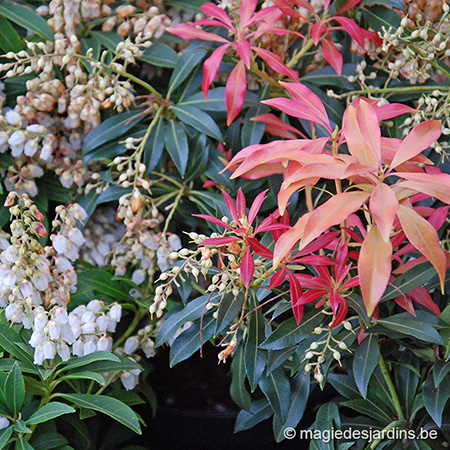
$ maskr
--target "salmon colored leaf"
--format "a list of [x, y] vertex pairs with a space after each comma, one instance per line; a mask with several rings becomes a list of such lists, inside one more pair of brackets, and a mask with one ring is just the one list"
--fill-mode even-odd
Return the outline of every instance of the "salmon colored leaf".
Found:
[[165, 29], [167, 31], [180, 37], [184, 39], [198, 39], [224, 43], [228, 45], [229, 41], [222, 37], [216, 34], [207, 32], [196, 27], [192, 24], [179, 24]]
[[357, 158], [360, 163], [371, 167], [378, 168], [381, 162], [381, 133], [377, 117], [373, 107], [365, 101], [361, 101], [357, 107], [349, 105], [346, 110], [343, 117], [343, 128], [350, 154]]
[[233, 69], [226, 83], [225, 98], [226, 107], [228, 115], [227, 120], [227, 126], [230, 126], [241, 110], [244, 102], [247, 87], [245, 65], [241, 59]]
[[326, 61], [331, 65], [338, 75], [341, 75], [343, 66], [343, 58], [336, 46], [331, 39], [323, 39], [322, 44], [323, 54]]
[[242, 279], [245, 287], [248, 287], [253, 277], [254, 271], [255, 268], [253, 258], [250, 249], [247, 249], [242, 259], [241, 264], [240, 270], [241, 276]]
[[377, 226], [372, 226], [365, 239], [361, 248], [358, 264], [358, 270], [361, 289], [364, 302], [368, 315], [371, 316], [386, 288], [391, 274], [392, 264], [392, 244], [388, 239], [387, 243], [383, 238]]
[[420, 153], [427, 148], [441, 136], [441, 122], [437, 120], [429, 120], [418, 125], [404, 138], [397, 151], [392, 161], [390, 168], [393, 169], [404, 162], [409, 160]]
[[375, 110], [377, 117], [379, 121], [384, 120], [388, 120], [392, 118], [396, 117], [402, 114], [413, 114], [417, 112], [417, 110], [408, 106], [402, 104], [395, 103], [391, 104], [388, 104], [376, 107]]
[[308, 222], [306, 223], [302, 233], [302, 237], [300, 245], [300, 249], [302, 249], [325, 231], [332, 226], [342, 223], [351, 214], [358, 210], [369, 197], [371, 193], [361, 192], [348, 192], [335, 195], [326, 202], [309, 214]]
[[376, 186], [372, 192], [370, 199], [369, 207], [385, 243], [389, 240], [398, 208], [399, 203], [395, 194], [391, 188], [384, 183], [381, 183]]
[[431, 263], [435, 268], [439, 276], [442, 293], [444, 289], [446, 266], [446, 256], [440, 244], [438, 235], [435, 229], [430, 223], [411, 208], [400, 204], [397, 214], [404, 232], [411, 244], [421, 252]]
[[222, 60], [225, 53], [231, 44], [227, 44], [219, 47], [206, 59], [203, 65], [203, 75], [202, 90], [204, 94], [206, 100], [208, 100], [208, 91], [210, 86], [213, 82], [216, 77]]
[[450, 175], [442, 173], [438, 174], [410, 173], [398, 172], [397, 175], [408, 180], [409, 181], [397, 183], [396, 186], [408, 189], [412, 189], [418, 192], [423, 193], [436, 198], [445, 203], [450, 204]]
[[299, 79], [297, 72], [290, 68], [285, 65], [282, 60], [280, 56], [276, 54], [265, 49], [253, 46], [252, 49], [256, 53], [276, 72], [284, 75], [298, 83]]

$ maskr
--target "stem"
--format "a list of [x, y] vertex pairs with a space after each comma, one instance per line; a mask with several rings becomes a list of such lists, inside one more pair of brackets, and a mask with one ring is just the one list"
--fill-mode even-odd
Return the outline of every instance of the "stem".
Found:
[[[404, 424], [400, 421], [395, 421], [390, 424], [386, 426], [382, 431], [381, 429], [381, 437], [386, 432], [397, 427], [398, 426]], [[380, 439], [376, 439], [370, 443], [369, 444], [364, 450], [374, 450], [383, 439], [384, 438], [378, 438]]]
[[309, 212], [312, 212], [314, 209], [314, 205], [312, 195], [312, 186], [307, 186], [305, 190], [306, 204]]
[[163, 235], [164, 237], [167, 232], [169, 224], [178, 206], [181, 199], [185, 193], [185, 189], [183, 186], [179, 191], [171, 207], [170, 212], [166, 219], [163, 231], [162, 232], [162, 237]]
[[405, 417], [403, 413], [402, 409], [395, 387], [390, 376], [384, 360], [380, 353], [379, 364], [380, 368], [384, 377], [393, 401], [398, 417], [399, 421], [405, 421]]
[[258, 68], [257, 64], [253, 61], [252, 61], [250, 69], [251, 72], [257, 75], [271, 86], [275, 87], [276, 89], [281, 90], [281, 86], [278, 81], [277, 81], [271, 77], [263, 71]]
[[291, 68], [295, 67], [298, 63], [300, 59], [304, 56], [309, 49], [313, 46], [314, 42], [312, 38], [310, 38], [307, 42], [303, 44], [302, 48], [297, 52], [295, 52], [292, 58], [286, 64], [287, 67]]
[[123, 335], [115, 342], [113, 349], [115, 349], [119, 346], [132, 334], [139, 323], [148, 311], [147, 309], [143, 310], [144, 309], [138, 309], [135, 314], [134, 318]]

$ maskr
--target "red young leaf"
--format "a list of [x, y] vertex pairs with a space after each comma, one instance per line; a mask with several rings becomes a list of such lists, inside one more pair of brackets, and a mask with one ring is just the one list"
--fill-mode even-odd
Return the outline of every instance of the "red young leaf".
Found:
[[337, 326], [342, 323], [346, 316], [348, 311], [348, 304], [344, 297], [340, 296], [341, 298], [339, 310], [338, 314], [335, 317], [335, 319], [330, 326], [330, 328], [333, 328]]
[[240, 273], [245, 287], [249, 286], [252, 280], [255, 268], [253, 258], [251, 252], [249, 248], [247, 248], [246, 252], [245, 252], [241, 262]]
[[228, 209], [231, 214], [233, 219], [238, 223], [239, 223], [239, 218], [234, 202], [231, 197], [226, 191], [222, 189], [222, 194], [223, 196]]
[[200, 244], [203, 245], [209, 245], [214, 246], [230, 244], [231, 243], [239, 240], [241, 239], [235, 236], [224, 236], [226, 237], [213, 238], [209, 238], [205, 240]]
[[206, 14], [215, 18], [219, 20], [228, 26], [231, 30], [236, 31], [229, 17], [225, 11], [223, 10], [225, 9], [220, 8], [216, 5], [210, 2], [203, 4], [199, 9], [202, 11]]
[[424, 306], [432, 311], [435, 315], [439, 317], [441, 313], [438, 307], [431, 297], [427, 289], [423, 287], [419, 287], [407, 293], [414, 301]]
[[247, 27], [250, 20], [255, 12], [258, 0], [243, 0], [241, 1], [240, 12], [241, 28], [243, 29]]
[[294, 139], [295, 137], [293, 133], [301, 135], [302, 133], [294, 127], [290, 125], [283, 121], [273, 114], [269, 113], [265, 113], [253, 117], [249, 120], [265, 123], [266, 125], [265, 131], [271, 135], [285, 138], [290, 139]]
[[230, 126], [241, 110], [244, 102], [247, 87], [245, 65], [241, 59], [233, 69], [226, 83], [225, 98], [226, 107], [228, 115], [227, 120], [227, 125]]
[[352, 8], [358, 4], [362, 0], [348, 0], [337, 12], [336, 14], [341, 14], [346, 11]]
[[275, 289], [277, 287], [283, 283], [285, 279], [286, 271], [284, 267], [282, 269], [274, 273], [271, 277], [268, 289], [271, 290]]
[[263, 60], [267, 62], [267, 63], [275, 72], [280, 73], [288, 77], [293, 81], [298, 82], [299, 78], [297, 72], [290, 68], [285, 65], [282, 60], [280, 56], [276, 54], [265, 49], [253, 46], [252, 48]]
[[312, 38], [315, 45], [318, 45], [321, 35], [325, 33], [326, 32], [328, 28], [326, 24], [322, 22], [318, 22], [318, 23], [313, 24], [311, 28], [311, 38]]
[[251, 225], [256, 217], [266, 197], [266, 192], [267, 194], [268, 190], [267, 188], [266, 190], [258, 194], [254, 201], [253, 202], [250, 208], [248, 218], [248, 223]]
[[293, 305], [299, 304], [298, 303], [298, 302], [303, 293], [303, 291], [299, 280], [288, 270], [287, 272], [288, 274], [288, 278], [290, 285], [290, 289], [291, 301]]
[[389, 104], [375, 107], [375, 112], [379, 121], [383, 120], [387, 120], [398, 116], [402, 114], [412, 114], [418, 111], [417, 110], [408, 106], [402, 104], [395, 103]]
[[273, 253], [256, 239], [255, 238], [247, 237], [247, 242], [257, 255], [262, 256], [268, 259], [272, 259], [273, 257]]
[[196, 27], [195, 25], [182, 23], [165, 29], [167, 31], [185, 39], [198, 39], [219, 42], [227, 44], [230, 43], [226, 39], [216, 34], [207, 32]]
[[340, 16], [334, 16], [332, 19], [338, 21], [351, 37], [363, 48], [365, 47], [365, 42], [364, 36], [363, 29], [358, 26], [353, 20], [346, 17]]
[[236, 201], [236, 205], [237, 213], [239, 218], [246, 216], [246, 201], [245, 196], [241, 188], [239, 188], [237, 195]]
[[222, 46], [213, 51], [213, 52], [205, 61], [203, 65], [203, 73], [204, 75], [202, 85], [202, 90], [207, 101], [208, 99], [208, 91], [210, 86], [214, 80], [217, 75], [221, 62], [225, 53], [231, 44], [227, 44]]
[[236, 47], [236, 51], [239, 56], [244, 62], [245, 66], [249, 69], [250, 69], [251, 57], [251, 48], [250, 44], [247, 40], [240, 38], [239, 37], [237, 43]]
[[338, 75], [341, 75], [343, 66], [343, 58], [336, 46], [331, 39], [323, 39], [322, 44], [323, 54], [326, 61], [331, 65]]
[[224, 227], [228, 229], [233, 230], [233, 228], [229, 225], [217, 218], [209, 215], [199, 214], [193, 214], [193, 216], [198, 217], [213, 223], [220, 226]]

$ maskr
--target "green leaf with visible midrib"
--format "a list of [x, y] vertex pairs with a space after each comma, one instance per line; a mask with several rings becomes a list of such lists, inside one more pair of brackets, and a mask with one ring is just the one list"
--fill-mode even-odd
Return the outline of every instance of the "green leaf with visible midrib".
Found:
[[230, 294], [224, 296], [221, 301], [218, 309], [217, 320], [216, 328], [215, 333], [217, 335], [223, 331], [231, 322], [237, 315], [241, 310], [242, 306], [244, 302], [244, 297], [241, 293], [236, 297]]
[[433, 377], [428, 377], [423, 385], [423, 399], [425, 407], [428, 412], [438, 427], [441, 427], [442, 423], [442, 417], [445, 406], [450, 396], [450, 377], [447, 375], [437, 388], [434, 386]]
[[366, 398], [367, 392], [367, 388], [371, 375], [377, 366], [379, 361], [380, 353], [376, 338], [374, 335], [368, 335], [358, 347], [353, 360], [353, 371], [356, 384], [363, 397]]
[[19, 36], [10, 23], [4, 16], [0, 16], [0, 31], [1, 29], [0, 38], [0, 47], [5, 54], [9, 51], [18, 52], [23, 49], [22, 43]]
[[75, 368], [81, 367], [96, 361], [109, 361], [120, 362], [120, 358], [110, 352], [104, 351], [97, 351], [87, 355], [69, 360], [67, 364], [60, 369], [58, 373], [65, 371], [71, 370]]
[[178, 56], [176, 52], [172, 48], [165, 44], [161, 42], [153, 42], [151, 46], [145, 51], [143, 55], [137, 59], [155, 66], [169, 68], [174, 68], [178, 61]]
[[3, 449], [9, 440], [13, 433], [13, 426], [10, 426], [6, 428], [0, 430], [0, 449]]
[[83, 408], [91, 409], [106, 414], [129, 428], [139, 434], [141, 434], [141, 428], [137, 417], [133, 410], [122, 402], [112, 397], [88, 394], [57, 394], [61, 397]]
[[26, 421], [26, 425], [33, 425], [45, 422], [53, 419], [62, 415], [71, 413], [75, 412], [75, 409], [63, 403], [59, 402], [50, 402], [41, 408], [29, 417]]
[[41, 37], [45, 40], [53, 41], [54, 37], [53, 33], [46, 21], [30, 8], [24, 6], [16, 3], [12, 3], [6, 0], [3, 0], [0, 4], [0, 13], [13, 22], [25, 29], [32, 31], [37, 35]]
[[7, 406], [13, 416], [17, 417], [23, 405], [25, 398], [25, 386], [23, 378], [17, 360], [13, 366], [5, 381], [4, 389], [6, 401]]
[[251, 397], [249, 393], [245, 387], [245, 381], [246, 377], [244, 359], [244, 347], [242, 343], [236, 350], [233, 356], [231, 366], [232, 379], [230, 389], [230, 394], [234, 402], [241, 408], [245, 410], [249, 410], [251, 406]]
[[110, 50], [115, 51], [118, 44], [123, 41], [123, 38], [115, 32], [109, 32], [91, 31], [91, 33], [92, 37], [99, 41], [104, 47]]
[[286, 419], [290, 403], [290, 384], [283, 367], [282, 367], [275, 370], [268, 375], [262, 378], [259, 383], [260, 388], [268, 399], [275, 413], [280, 416], [283, 423]]
[[169, 120], [164, 133], [164, 140], [166, 148], [168, 152], [179, 172], [183, 177], [185, 172], [189, 155], [189, 149], [186, 131], [184, 129], [180, 123], [174, 120]]

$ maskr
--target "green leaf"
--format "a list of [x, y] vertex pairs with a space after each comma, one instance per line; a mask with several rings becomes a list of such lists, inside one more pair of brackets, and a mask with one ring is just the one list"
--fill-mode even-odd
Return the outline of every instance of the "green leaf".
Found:
[[211, 116], [198, 108], [181, 104], [172, 106], [171, 109], [176, 115], [181, 122], [185, 123], [198, 131], [219, 141], [223, 141], [223, 136], [218, 126]]
[[377, 367], [380, 355], [379, 349], [375, 335], [370, 335], [365, 338], [359, 346], [355, 354], [353, 361], [353, 371], [356, 384], [363, 397], [366, 398], [367, 394], [367, 389], [370, 378], [375, 368]]
[[4, 53], [10, 52], [8, 51], [19, 52], [23, 48], [21, 40], [19, 36], [8, 20], [4, 17], [0, 15], [0, 27], [1, 31], [0, 36], [0, 47]]
[[105, 414], [111, 417], [137, 433], [137, 434], [141, 434], [141, 430], [138, 418], [132, 409], [120, 401], [114, 398], [105, 396], [88, 394], [58, 394], [58, 395], [71, 402], [83, 408], [91, 409]]
[[144, 53], [143, 55], [138, 58], [139, 60], [155, 66], [169, 68], [174, 68], [178, 62], [178, 57], [177, 53], [173, 49], [173, 48], [159, 41], [155, 41]]
[[123, 42], [123, 38], [115, 32], [91, 31], [91, 36], [96, 40], [102, 44], [105, 48], [111, 50], [115, 52], [117, 45], [121, 42]]
[[34, 447], [30, 445], [23, 435], [19, 435], [16, 445], [15, 449], [18, 450], [34, 450]]
[[23, 342], [20, 337], [13, 329], [6, 325], [0, 323], [0, 346], [6, 351], [19, 360], [33, 364], [34, 359], [33, 357], [33, 353], [30, 346], [27, 346], [25, 350], [21, 345]]
[[53, 449], [57, 447], [59, 448], [64, 445], [68, 444], [68, 440], [60, 434], [52, 432], [47, 432], [49, 433], [44, 433], [37, 436], [34, 434], [30, 442], [36, 450], [49, 450]]
[[121, 186], [111, 185], [99, 195], [96, 202], [98, 205], [104, 203], [106, 203], [117, 200], [121, 197], [127, 193], [131, 193], [132, 192], [132, 188], [124, 188]]
[[310, 388], [310, 374], [302, 371], [295, 376], [292, 381], [291, 396], [286, 419], [284, 422], [280, 420], [280, 416], [276, 415], [274, 418], [274, 424], [275, 438], [277, 442], [281, 442], [285, 437], [284, 432], [288, 427], [295, 428], [303, 416], [308, 400]]
[[323, 316], [320, 311], [315, 310], [305, 314], [300, 325], [297, 325], [295, 318], [292, 317], [282, 322], [272, 334], [261, 344], [261, 348], [273, 350], [276, 350], [294, 346], [304, 340], [319, 324], [323, 318]]
[[25, 29], [33, 32], [37, 35], [45, 40], [54, 41], [54, 36], [52, 31], [45, 20], [41, 17], [32, 9], [19, 4], [10, 2], [6, 0], [3, 0], [0, 4], [0, 13], [8, 19]]
[[276, 415], [280, 417], [283, 422], [287, 419], [287, 414], [289, 409], [291, 389], [289, 381], [283, 368], [278, 368], [268, 375], [261, 378], [259, 385], [261, 389], [271, 405]]
[[240, 312], [242, 308], [244, 301], [244, 297], [241, 293], [236, 297], [231, 294], [227, 294], [223, 296], [218, 309], [217, 316], [217, 322], [216, 326], [215, 335], [217, 335], [224, 331], [224, 330], [237, 316]]
[[132, 360], [126, 357], [118, 357], [120, 361], [110, 360], [106, 360], [96, 361], [91, 363], [87, 365], [84, 365], [82, 369], [74, 369], [74, 372], [70, 373], [86, 372], [87, 371], [99, 373], [118, 372], [126, 370], [129, 371], [137, 369], [142, 370], [142, 368], [139, 364]]
[[[265, 336], [264, 331], [264, 319], [260, 308], [256, 308], [250, 315], [249, 320], [247, 340], [245, 347], [245, 352], [244, 359], [246, 371], [252, 393], [256, 389], [264, 371], [266, 364], [266, 352], [259, 347]], [[252, 295], [250, 299], [250, 307], [253, 309], [257, 307], [258, 303], [254, 295]]]
[[298, 346], [294, 346], [289, 348], [277, 350], [268, 350], [267, 372], [268, 374], [277, 368], [285, 362], [296, 350]]
[[172, 367], [176, 364], [188, 358], [195, 352], [214, 335], [214, 331], [216, 319], [211, 314], [203, 316], [203, 322], [199, 321], [195, 322], [192, 326], [178, 336], [172, 344], [170, 352], [170, 367]]
[[231, 191], [234, 191], [235, 184], [235, 180], [230, 180], [231, 174], [230, 170], [223, 171], [224, 167], [225, 167], [223, 162], [224, 156], [217, 148], [211, 148], [209, 155], [209, 163], [207, 168], [205, 174], [208, 178], [216, 182], [220, 185], [226, 188]]
[[410, 448], [413, 450], [432, 450], [432, 449], [425, 441], [417, 439], [410, 441]]
[[245, 386], [245, 382], [246, 376], [244, 360], [244, 345], [239, 345], [232, 359], [231, 368], [232, 379], [230, 387], [230, 393], [231, 397], [236, 404], [241, 408], [245, 410], [250, 410], [251, 406], [251, 397]]
[[403, 274], [399, 275], [393, 283], [390, 283], [380, 301], [381, 302], [387, 301], [399, 296], [403, 293], [407, 293], [414, 289], [423, 285], [429, 281], [436, 275], [436, 271], [432, 265], [428, 262], [426, 262], [413, 267]]
[[207, 53], [209, 44], [202, 41], [193, 41], [184, 51], [173, 71], [169, 83], [169, 89], [167, 95], [168, 98], [175, 89], [182, 84], [204, 57]]
[[[328, 432], [334, 427], [334, 422], [339, 428], [341, 424], [340, 420], [339, 411], [337, 405], [333, 403], [326, 403], [321, 406], [318, 411], [316, 417], [315, 426], [315, 430], [318, 430], [322, 432], [326, 431]], [[334, 444], [332, 440], [325, 442], [325, 440], [316, 441], [320, 450], [329, 450], [334, 449]]]
[[219, 112], [226, 112], [225, 95], [225, 88], [223, 87], [213, 89], [209, 90], [208, 95], [208, 99], [207, 101], [202, 91], [196, 93], [183, 100], [183, 102], [178, 104], [178, 106], [184, 106], [195, 107], [202, 110], [206, 111]]
[[364, 6], [361, 8], [363, 15], [370, 27], [379, 32], [383, 32], [382, 27], [389, 29], [389, 27], [396, 29], [400, 27], [401, 20], [401, 16], [391, 9], [381, 5], [377, 5], [368, 9]]
[[205, 172], [208, 165], [209, 159], [210, 147], [208, 143], [207, 137], [203, 134], [197, 133], [191, 141], [190, 144], [190, 153], [186, 171], [185, 176], [185, 181], [195, 180], [199, 179]]
[[374, 392], [376, 396], [382, 403], [390, 408], [395, 414], [396, 408], [392, 400], [392, 397], [381, 369], [378, 366], [374, 371], [371, 378], [370, 383], [370, 388], [369, 392]]
[[419, 369], [419, 362], [416, 356], [412, 352], [407, 352], [400, 362], [404, 363], [395, 368], [396, 370], [398, 390], [399, 397], [404, 407], [405, 412], [409, 415], [411, 411], [413, 402], [415, 398], [417, 389], [419, 382], [419, 376], [417, 373]]
[[361, 398], [361, 394], [356, 385], [353, 377], [349, 375], [339, 374], [332, 373], [328, 375], [327, 379], [336, 390], [343, 396], [351, 400]]
[[348, 63], [343, 65], [342, 74], [338, 76], [333, 67], [327, 66], [309, 73], [301, 77], [300, 81], [310, 83], [320, 87], [325, 86], [334, 86], [338, 87], [342, 89], [352, 90], [354, 86], [347, 79], [344, 75], [353, 75], [355, 72], [355, 63]]
[[60, 377], [60, 380], [68, 380], [81, 379], [85, 379], [95, 381], [101, 385], [105, 385], [105, 379], [100, 374], [93, 372], [87, 371], [83, 371], [85, 372], [80, 372], [70, 373], [62, 377]]
[[145, 115], [137, 116], [143, 111], [134, 110], [128, 112], [120, 113], [105, 120], [97, 127], [92, 130], [85, 138], [82, 149], [82, 154], [84, 155], [114, 140], [118, 140], [145, 118]]
[[353, 399], [341, 403], [341, 405], [351, 408], [363, 414], [373, 418], [378, 421], [386, 425], [390, 423], [392, 419], [383, 408], [373, 401], [368, 399]]
[[6, 445], [13, 433], [14, 428], [13, 426], [9, 426], [9, 427], [1, 429], [0, 432], [0, 449], [4, 449]]
[[33, 425], [45, 422], [53, 419], [62, 415], [67, 414], [74, 413], [75, 409], [63, 403], [59, 402], [49, 402], [29, 417], [26, 421], [26, 425]]
[[164, 138], [165, 145], [168, 152], [179, 172], [183, 177], [185, 172], [189, 155], [189, 149], [186, 131], [180, 123], [174, 120], [169, 120], [165, 129]]
[[9, 410], [12, 416], [17, 417], [23, 405], [25, 398], [25, 386], [22, 374], [20, 370], [18, 362], [15, 362], [12, 368], [5, 381], [4, 388], [4, 392], [8, 394], [5, 395], [6, 399], [6, 403]]
[[183, 0], [169, 0], [168, 3], [170, 6], [197, 13], [201, 12], [199, 9], [203, 4], [207, 2], [207, 0], [189, 0], [189, 2], [187, 2]]
[[442, 423], [442, 415], [446, 404], [450, 396], [450, 376], [446, 376], [441, 382], [438, 387], [435, 387], [432, 377], [428, 377], [423, 384], [423, 399], [425, 407], [428, 412], [438, 427], [441, 427]]
[[24, 434], [28, 434], [32, 433], [31, 429], [28, 428], [23, 420], [17, 420], [14, 425], [14, 430], [15, 432]]
[[235, 433], [249, 429], [272, 416], [273, 412], [269, 402], [266, 398], [252, 402], [249, 411], [244, 410], [240, 411], [236, 420], [235, 427]]
[[104, 269], [93, 268], [95, 269], [86, 269], [81, 271], [78, 275], [78, 286], [87, 285], [100, 295], [109, 297], [115, 300], [121, 300], [129, 298], [129, 289], [122, 282], [111, 280], [115, 276]]
[[395, 8], [399, 9], [403, 11], [405, 10], [405, 6], [401, 0], [364, 0], [364, 5], [366, 6], [381, 5], [385, 6], [389, 8]]
[[404, 314], [401, 314], [378, 320], [378, 323], [391, 330], [405, 334], [427, 342], [443, 345], [445, 344], [436, 329], [426, 323], [404, 317]]
[[187, 322], [199, 319], [206, 311], [206, 306], [208, 302], [214, 303], [218, 298], [217, 294], [210, 297], [209, 293], [208, 295], [204, 295], [197, 298], [188, 303], [182, 310], [172, 315], [165, 320], [161, 326], [155, 341], [155, 347], [159, 347], [173, 337], [180, 327]]
[[243, 148], [255, 144], [259, 144], [264, 134], [266, 124], [258, 121], [253, 121], [250, 119], [267, 111], [270, 109], [261, 105], [260, 107], [253, 107], [249, 108], [245, 115], [244, 123], [242, 127], [241, 134], [241, 142]]
[[450, 370], [450, 363], [446, 362], [443, 360], [438, 360], [433, 366], [433, 375], [435, 387], [438, 387], [439, 385]]
[[162, 119], [160, 119], [153, 128], [147, 141], [144, 148], [143, 158], [143, 162], [147, 167], [145, 174], [147, 176], [155, 169], [162, 156], [164, 147], [165, 121]]

